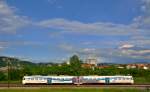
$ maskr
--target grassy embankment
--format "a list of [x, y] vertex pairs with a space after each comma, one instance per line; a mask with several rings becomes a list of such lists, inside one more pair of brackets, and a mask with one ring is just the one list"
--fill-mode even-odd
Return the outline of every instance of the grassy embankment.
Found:
[[122, 89], [120, 88], [116, 89], [118, 88], [114, 88], [112, 89], [113, 88], [108, 89], [110, 88], [105, 89], [101, 88], [40, 88], [34, 89], [36, 88], [30, 89], [25, 88], [27, 89], [22, 89], [18, 88], [20, 89], [0, 89], [0, 92], [150, 92], [148, 90], [144, 89], [126, 89], [128, 88]]
[[150, 78], [146, 77], [147, 78], [141, 77], [135, 77], [134, 80], [135, 83], [138, 84], [150, 84]]

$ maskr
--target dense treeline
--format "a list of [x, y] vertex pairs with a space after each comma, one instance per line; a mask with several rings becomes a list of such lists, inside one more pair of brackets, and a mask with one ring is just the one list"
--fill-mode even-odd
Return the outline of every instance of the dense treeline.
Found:
[[[34, 65], [30, 64], [32, 65], [22, 65], [21, 68], [15, 69], [10, 67], [9, 72], [9, 79], [12, 80], [16, 81], [17, 80], [21, 80], [23, 76], [28, 75], [75, 75], [77, 76], [82, 75], [80, 76], [85, 75], [102, 75], [100, 76], [105, 75], [131, 75], [136, 78], [136, 77], [139, 78], [137, 77], [148, 79], [146, 80], [150, 82], [150, 70], [136, 69], [118, 69], [112, 65], [112, 67], [110, 68], [101, 69], [97, 68], [83, 68], [81, 67], [82, 61], [78, 58], [79, 57], [75, 55], [70, 58], [70, 65], [65, 64], [65, 63], [60, 66], [60, 65], [55, 64], [50, 66], [42, 64]], [[0, 72], [0, 81], [4, 81], [8, 79], [8, 72]]]

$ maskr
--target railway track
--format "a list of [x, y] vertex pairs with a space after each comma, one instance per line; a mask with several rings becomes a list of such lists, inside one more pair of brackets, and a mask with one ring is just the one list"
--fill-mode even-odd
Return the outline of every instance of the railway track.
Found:
[[40, 88], [47, 87], [58, 88], [62, 87], [66, 88], [75, 87], [84, 87], [82, 88], [86, 87], [84, 88], [89, 87], [101, 88], [99, 87], [110, 88], [116, 87], [123, 88], [146, 88], [150, 89], [150, 84], [141, 84], [127, 85], [97, 85], [99, 84], [95, 85], [90, 85], [92, 84], [88, 85], [72, 85], [74, 84], [70, 85], [66, 84], [68, 85], [54, 85], [56, 84], [50, 85], [29, 85], [15, 84], [8, 84], [10, 85], [6, 84], [0, 84], [0, 87], [14, 87], [18, 88], [16, 87], [20, 88], [23, 87], [21, 88], [28, 87], [40, 87], [38, 88], [42, 87]]

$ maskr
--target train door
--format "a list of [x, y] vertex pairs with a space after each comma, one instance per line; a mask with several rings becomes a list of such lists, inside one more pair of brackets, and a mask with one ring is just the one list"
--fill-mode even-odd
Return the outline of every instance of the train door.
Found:
[[76, 77], [74, 77], [72, 78], [72, 82], [74, 85], [77, 81], [76, 82]]
[[79, 82], [79, 77], [74, 77], [72, 81], [73, 81], [74, 84], [78, 84]]
[[109, 84], [110, 82], [110, 78], [105, 78], [105, 84]]
[[51, 84], [52, 82], [52, 78], [47, 78], [47, 84]]
[[79, 76], [73, 78], [73, 83], [76, 84], [82, 84], [81, 77]]

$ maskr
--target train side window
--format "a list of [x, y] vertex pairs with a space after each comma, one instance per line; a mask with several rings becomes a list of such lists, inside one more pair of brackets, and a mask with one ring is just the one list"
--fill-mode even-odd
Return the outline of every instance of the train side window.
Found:
[[42, 77], [40, 77], [39, 80], [42, 80]]
[[31, 78], [31, 80], [34, 80], [34, 78]]
[[35, 78], [35, 80], [38, 80], [38, 78]]
[[88, 78], [83, 78], [86, 80], [88, 80]]

